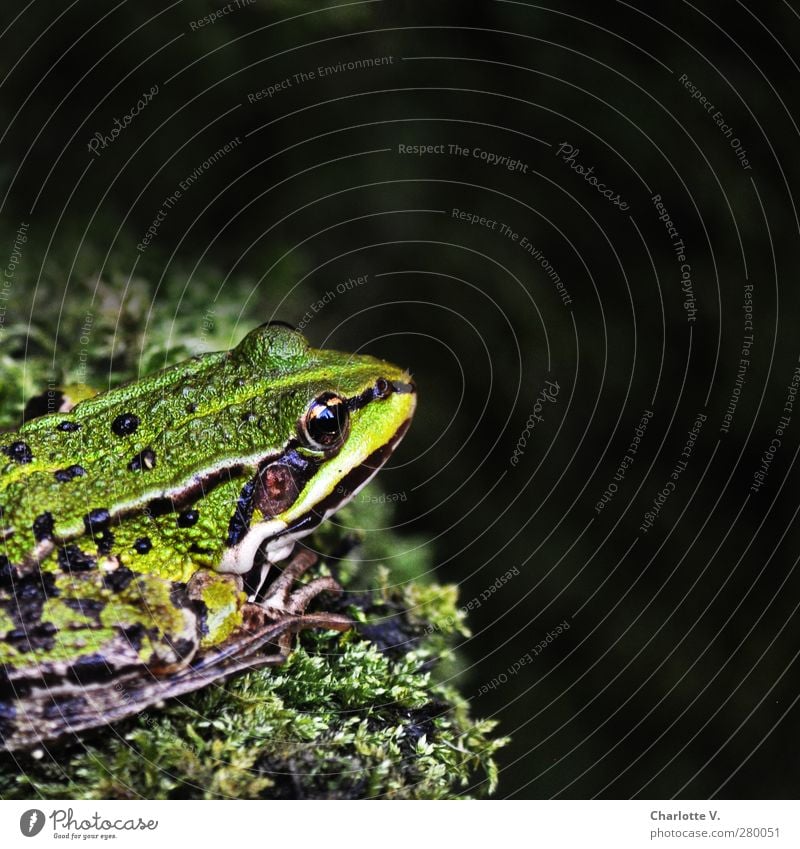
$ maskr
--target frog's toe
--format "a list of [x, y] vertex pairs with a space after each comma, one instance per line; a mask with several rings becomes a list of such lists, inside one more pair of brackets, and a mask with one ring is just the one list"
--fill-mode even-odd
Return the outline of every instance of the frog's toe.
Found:
[[341, 595], [343, 591], [340, 585], [332, 577], [320, 577], [301, 587], [291, 594], [286, 605], [287, 612], [298, 615], [303, 614], [309, 603], [318, 595], [323, 592], [327, 591], [337, 595]]
[[268, 594], [262, 597], [259, 602], [263, 607], [284, 610], [288, 608], [291, 590], [296, 581], [317, 562], [317, 555], [305, 548], [298, 548], [290, 560], [284, 567], [282, 571], [268, 587]]

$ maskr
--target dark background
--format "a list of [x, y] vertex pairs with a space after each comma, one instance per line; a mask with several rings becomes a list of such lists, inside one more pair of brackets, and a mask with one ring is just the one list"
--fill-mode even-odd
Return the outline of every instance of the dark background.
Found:
[[[29, 283], [6, 290], [6, 326], [93, 296], [77, 269], [124, 299], [131, 290], [148, 299], [148, 327], [197, 325], [233, 311], [246, 327], [273, 317], [300, 324], [314, 345], [373, 352], [411, 368], [421, 391], [418, 418], [381, 484], [407, 498], [397, 504], [400, 525], [433, 540], [437, 580], [458, 582], [474, 636], [460, 647], [467, 667], [457, 685], [513, 740], [502, 756], [501, 795], [523, 797], [793, 797], [800, 779], [794, 744], [798, 728], [798, 406], [757, 493], [749, 489], [778, 427], [800, 351], [797, 328], [798, 16], [797, 4], [566, 2], [553, 9], [521, 2], [243, 3], [213, 23], [194, 30], [190, 23], [226, 6], [221, 2], [35, 3], [0, 11], [0, 209], [4, 263], [21, 222], [29, 225], [22, 260]], [[453, 218], [454, 207], [504, 222], [535, 245], [561, 279], [572, 301], [566, 306], [540, 262], [503, 234]], [[651, 199], [659, 193], [686, 246], [697, 315], [690, 323], [670, 238]], [[399, 154], [398, 145], [453, 144], [517, 158], [528, 167], [516, 173], [469, 156]], [[729, 433], [720, 431], [740, 369], [746, 283], [753, 284], [754, 341]], [[668, 480], [700, 413], [707, 417], [676, 487], [646, 533], [639, 526]], [[165, 201], [198, 166], [237, 136], [241, 143], [203, 172], [168, 211], [149, 246], [137, 248]], [[654, 413], [633, 464], [602, 513], [595, 510], [647, 409]], [[563, 142], [630, 206], [613, 206], [556, 154]], [[557, 402], [546, 405], [515, 467], [510, 460], [546, 379], [559, 382]], [[86, 148], [95, 133], [107, 134], [154, 84], [158, 94], [97, 157]], [[296, 83], [292, 75], [340, 62], [391, 56], [393, 62]], [[570, 626], [513, 675], [509, 670], [565, 619]], [[746, 169], [713, 116], [718, 111], [746, 152]], [[684, 73], [715, 106], [708, 112], [679, 80]], [[251, 104], [247, 96], [287, 78], [292, 85]], [[367, 283], [337, 294], [336, 283], [367, 274]], [[80, 322], [64, 320], [58, 334], [80, 333]], [[331, 289], [336, 296], [315, 313], [312, 304]]]

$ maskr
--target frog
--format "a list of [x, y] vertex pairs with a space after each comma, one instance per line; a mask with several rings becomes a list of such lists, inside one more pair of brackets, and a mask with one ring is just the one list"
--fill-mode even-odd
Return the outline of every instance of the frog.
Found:
[[286, 324], [271, 321], [250, 331], [230, 350], [205, 353], [98, 394], [82, 388], [75, 401], [63, 393], [51, 410], [24, 421], [18, 430], [0, 433], [0, 749], [40, 751], [244, 671], [280, 665], [290, 656], [297, 634], [308, 629], [348, 630], [353, 622], [344, 613], [307, 608], [322, 593], [340, 594], [343, 590], [331, 574], [311, 577], [317, 555], [301, 541], [357, 494], [388, 460], [407, 431], [416, 408], [416, 386], [408, 371], [372, 356], [312, 348], [303, 334]]

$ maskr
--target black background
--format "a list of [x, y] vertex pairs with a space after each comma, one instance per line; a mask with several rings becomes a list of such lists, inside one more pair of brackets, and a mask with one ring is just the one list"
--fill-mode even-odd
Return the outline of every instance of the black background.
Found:
[[[401, 526], [432, 538], [438, 580], [458, 582], [474, 636], [461, 646], [467, 669], [458, 682], [479, 715], [498, 718], [513, 743], [502, 753], [501, 795], [523, 797], [784, 797], [796, 794], [800, 773], [793, 747], [798, 725], [798, 406], [758, 492], [749, 489], [779, 423], [800, 350], [797, 331], [798, 7], [790, 2], [563, 3], [367, 2], [322, 5], [255, 0], [198, 29], [190, 23], [224, 7], [223, 2], [99, 3], [7, 5], [0, 14], [0, 216], [8, 255], [21, 222], [26, 222], [41, 289], [32, 302], [77, 297], [70, 258], [110, 280], [144, 279], [155, 325], [206, 300], [211, 313], [233, 308], [247, 325], [274, 317], [300, 324], [314, 345], [367, 350], [410, 367], [420, 388], [420, 408], [414, 426], [382, 482], [387, 491], [405, 493], [398, 517]], [[504, 222], [540, 250], [570, 295], [566, 306], [541, 263], [504, 234], [453, 218], [454, 208]], [[651, 199], [659, 193], [685, 244], [697, 314], [691, 322], [669, 236]], [[754, 341], [729, 433], [720, 431], [740, 367], [746, 283], [753, 286]], [[241, 143], [203, 172], [168, 212], [148, 247], [137, 249], [167, 197], [214, 152], [238, 136]], [[669, 479], [699, 413], [706, 416], [690, 458], [651, 528], [641, 531], [644, 516]], [[595, 511], [646, 410], [654, 411], [636, 458], [605, 510]], [[559, 382], [557, 402], [547, 404], [515, 467], [510, 460], [546, 379]], [[556, 154], [562, 142], [629, 206], [614, 206]], [[158, 94], [98, 156], [86, 147], [96, 132], [106, 134], [156, 84]], [[373, 57], [392, 57], [391, 64], [348, 70], [297, 83], [295, 73]], [[524, 173], [448, 153], [451, 143], [519, 159]], [[508, 670], [564, 620], [571, 626], [513, 675]], [[178, 276], [192, 293], [185, 304], [165, 301], [163, 281]], [[398, 145], [445, 144], [445, 154], [401, 155]], [[747, 169], [713, 116], [718, 112], [746, 153]], [[230, 280], [251, 279], [250, 297], [231, 301]], [[247, 96], [287, 78], [291, 85], [252, 104]], [[714, 106], [707, 110], [680, 80], [684, 74]], [[336, 283], [367, 274], [367, 283], [337, 294]], [[315, 313], [312, 304], [332, 289], [336, 296]], [[66, 256], [55, 276], [48, 262]], [[489, 590], [510, 569], [511, 580]]]

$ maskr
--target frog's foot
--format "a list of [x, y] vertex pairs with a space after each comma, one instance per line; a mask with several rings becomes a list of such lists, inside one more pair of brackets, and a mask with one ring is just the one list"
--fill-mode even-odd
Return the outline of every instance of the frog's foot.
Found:
[[340, 614], [325, 612], [305, 613], [311, 601], [324, 591], [340, 596], [343, 588], [331, 577], [319, 577], [293, 590], [296, 581], [316, 563], [318, 558], [312, 551], [299, 547], [291, 560], [286, 564], [281, 573], [269, 586], [266, 595], [258, 601], [247, 605], [250, 610], [249, 627], [258, 632], [271, 624], [273, 633], [271, 642], [279, 648], [278, 658], [266, 658], [257, 665], [272, 665], [283, 662], [289, 656], [293, 636], [303, 630], [314, 629], [348, 630], [353, 624], [350, 618]]

